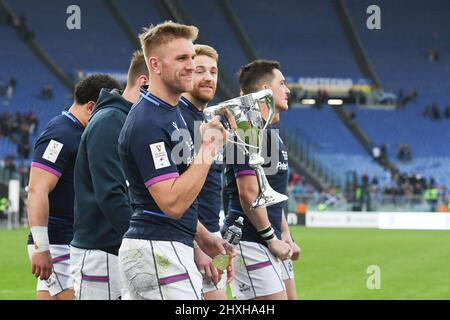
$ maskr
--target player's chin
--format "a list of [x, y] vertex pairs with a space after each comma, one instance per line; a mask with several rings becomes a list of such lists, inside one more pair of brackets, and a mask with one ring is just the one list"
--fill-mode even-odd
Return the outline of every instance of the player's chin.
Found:
[[193, 83], [188, 81], [182, 81], [179, 83], [180, 91], [183, 92], [189, 92], [193, 90]]
[[289, 108], [289, 106], [287, 102], [283, 103], [277, 108], [281, 111], [287, 111]]
[[207, 102], [211, 101], [214, 97], [214, 93], [207, 93], [203, 92], [205, 93], [200, 93], [199, 96], [200, 99], [199, 100]]

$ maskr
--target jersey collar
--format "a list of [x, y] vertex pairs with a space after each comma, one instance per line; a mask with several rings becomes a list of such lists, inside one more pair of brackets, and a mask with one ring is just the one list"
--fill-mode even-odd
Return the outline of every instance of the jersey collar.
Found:
[[177, 106], [173, 106], [154, 95], [149, 92], [143, 88], [140, 89], [140, 94], [143, 98], [151, 103], [165, 108], [170, 110], [175, 111]]
[[203, 117], [203, 112], [198, 109], [186, 98], [182, 96], [180, 99], [180, 103], [188, 108], [192, 111], [196, 113], [201, 114]]
[[84, 127], [83, 125], [71, 112], [67, 111], [63, 111], [62, 114], [63, 115], [70, 119], [73, 122], [78, 124], [83, 127]]

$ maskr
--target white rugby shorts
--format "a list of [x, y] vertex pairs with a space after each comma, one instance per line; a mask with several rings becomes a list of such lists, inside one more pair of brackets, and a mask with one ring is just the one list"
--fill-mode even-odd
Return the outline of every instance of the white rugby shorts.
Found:
[[237, 247], [237, 254], [233, 261], [235, 275], [230, 284], [233, 296], [240, 300], [246, 300], [278, 293], [286, 290], [282, 277], [282, 262], [269, 251], [269, 249], [261, 244], [255, 242], [241, 241]]
[[173, 241], [160, 241], [137, 239], [132, 239], [124, 238], [119, 251], [119, 257], [120, 271], [124, 281], [124, 287], [127, 293], [123, 295], [123, 299], [140, 300], [199, 300], [203, 299], [202, 288], [202, 276], [198, 270], [194, 261], [194, 255], [193, 248], [179, 242]]
[[74, 283], [75, 297], [76, 300], [116, 300], [121, 299], [122, 283], [120, 276], [118, 262], [118, 256], [99, 250], [90, 250], [71, 247], [70, 253], [71, 257], [71, 271]]
[[281, 264], [282, 264], [282, 277], [283, 281], [294, 279], [293, 261], [290, 259], [285, 259], [287, 260], [283, 260]]

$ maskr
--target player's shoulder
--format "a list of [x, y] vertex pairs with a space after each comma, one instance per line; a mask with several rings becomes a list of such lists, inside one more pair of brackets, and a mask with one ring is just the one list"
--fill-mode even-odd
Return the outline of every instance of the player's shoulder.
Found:
[[160, 129], [163, 130], [169, 126], [173, 121], [171, 114], [164, 109], [157, 105], [151, 103], [147, 103], [143, 102], [136, 105], [130, 112], [128, 116], [133, 123], [133, 128], [139, 128], [139, 130], [146, 130], [143, 132], [149, 132]]
[[48, 142], [52, 140], [67, 146], [71, 146], [76, 144], [79, 136], [81, 136], [82, 128], [78, 128], [72, 124], [69, 119], [63, 115], [58, 115], [51, 119], [42, 133], [39, 137], [35, 144], [38, 144]]

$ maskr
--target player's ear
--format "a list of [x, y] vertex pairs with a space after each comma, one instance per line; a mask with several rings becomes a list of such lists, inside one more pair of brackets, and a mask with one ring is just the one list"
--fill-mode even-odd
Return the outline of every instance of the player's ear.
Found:
[[86, 108], [89, 114], [91, 114], [95, 107], [96, 103], [94, 101], [90, 101], [86, 104]]
[[149, 56], [149, 61], [148, 66], [149, 64], [150, 71], [156, 74], [161, 74], [161, 68], [160, 63], [158, 58], [154, 56], [150, 57]]
[[145, 85], [149, 85], [149, 81], [148, 76], [144, 75], [140, 75], [137, 80], [137, 85], [138, 83], [139, 87], [141, 87]]

